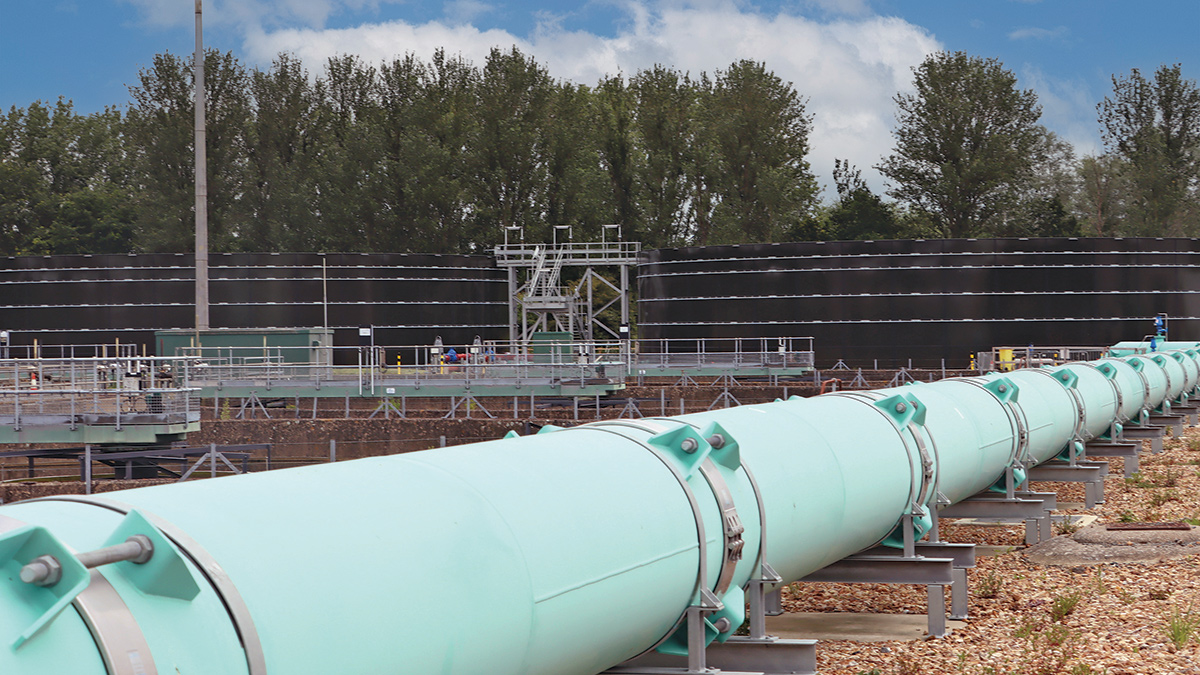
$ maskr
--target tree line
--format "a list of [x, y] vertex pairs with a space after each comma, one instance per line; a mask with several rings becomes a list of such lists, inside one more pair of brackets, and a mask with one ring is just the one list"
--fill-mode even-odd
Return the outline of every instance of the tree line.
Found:
[[[1113, 92], [1097, 106], [1105, 154], [1077, 159], [1069, 145], [1041, 126], [1038, 99], [998, 62], [958, 52], [933, 54], [915, 69], [914, 92], [896, 95], [895, 148], [877, 167], [888, 181], [887, 199], [870, 191], [858, 168], [841, 159], [832, 166], [838, 197], [825, 205], [807, 156], [813, 120], [800, 93], [759, 62], [744, 60], [696, 77], [664, 66], [604, 78], [593, 87], [553, 79], [542, 64], [515, 49], [493, 49], [481, 66], [438, 50], [428, 61], [411, 55], [376, 65], [352, 56], [332, 57], [314, 77], [291, 55], [280, 55], [267, 70], [246, 67], [229, 53], [206, 52], [207, 137], [210, 248], [215, 251], [485, 252], [505, 237], [547, 242], [555, 225], [570, 225], [576, 240], [598, 240], [603, 224], [621, 224], [624, 237], [655, 247], [770, 241], [985, 236], [1200, 235], [1200, 94], [1178, 65], [1113, 77]], [[0, 255], [191, 251], [193, 240], [193, 84], [190, 60], [162, 53], [138, 76], [126, 105], [83, 116], [66, 100], [11, 108], [0, 120]]]

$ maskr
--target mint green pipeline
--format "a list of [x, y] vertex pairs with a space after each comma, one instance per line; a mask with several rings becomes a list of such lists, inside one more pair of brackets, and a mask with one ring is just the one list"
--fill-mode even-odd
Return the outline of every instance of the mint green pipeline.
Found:
[[[744, 589], [769, 563], [787, 583], [877, 543], [899, 546], [908, 522], [915, 537], [925, 534], [940, 493], [951, 504], [1020, 476], [1027, 467], [1069, 452], [1075, 443], [1164, 404], [1168, 390], [1164, 366], [1142, 356], [864, 392], [848, 392], [661, 419], [617, 420], [438, 450], [110, 493], [22, 502], [0, 507], [0, 673], [291, 674], [321, 673], [592, 675], [652, 648], [679, 654], [687, 645], [727, 639], [743, 621]], [[154, 544], [149, 562], [118, 561], [88, 569], [85, 553], [127, 543], [138, 535]], [[54, 557], [61, 577], [49, 586], [21, 580], [43, 555]], [[687, 608], [711, 600], [689, 636]]]

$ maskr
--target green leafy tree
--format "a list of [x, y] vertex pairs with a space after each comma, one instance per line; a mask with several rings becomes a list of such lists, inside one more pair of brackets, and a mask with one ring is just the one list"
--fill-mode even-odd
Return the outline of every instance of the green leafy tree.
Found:
[[1043, 127], [1039, 127], [1040, 138], [1031, 155], [1033, 162], [1032, 172], [1024, 184], [1016, 188], [1011, 207], [994, 218], [982, 232], [988, 236], [1009, 237], [1057, 237], [1080, 236], [1082, 232], [1080, 222], [1070, 208], [1072, 199], [1079, 189], [1074, 152], [1071, 145]]
[[871, 191], [861, 176], [861, 171], [851, 165], [848, 160], [836, 159], [833, 174], [838, 200], [823, 210], [818, 217], [811, 219], [796, 232], [806, 238], [821, 240], [869, 240], [937, 237], [937, 232], [927, 218], [921, 218], [900, 209], [894, 204], [886, 202]]
[[692, 232], [688, 211], [689, 184], [696, 174], [694, 163], [698, 106], [696, 88], [687, 76], [666, 67], [657, 65], [638, 74], [630, 80], [630, 90], [634, 98], [636, 131], [643, 153], [643, 161], [637, 177], [644, 227], [640, 235], [644, 245], [651, 248], [683, 245], [687, 243]]
[[129, 251], [132, 246], [131, 209], [121, 142], [122, 115], [113, 107], [88, 116], [78, 115], [69, 101], [61, 99], [52, 107], [38, 101], [23, 109], [13, 108], [0, 119], [0, 252], [9, 255], [31, 255], [77, 253], [112, 253]]
[[1149, 235], [1196, 235], [1200, 229], [1200, 205], [1197, 193], [1200, 189], [1200, 92], [1195, 81], [1183, 78], [1180, 64], [1159, 67], [1151, 81], [1134, 68], [1127, 77], [1113, 76], [1113, 95], [1104, 99], [1098, 106], [1102, 138], [1107, 148], [1124, 160], [1125, 175], [1131, 190], [1129, 212], [1135, 233]]
[[545, 68], [514, 48], [509, 51], [492, 49], [483, 68], [479, 91], [479, 125], [472, 143], [473, 167], [471, 186], [475, 218], [474, 227], [466, 243], [474, 250], [486, 250], [500, 240], [505, 227], [522, 227], [529, 240], [550, 240], [550, 223], [545, 223], [545, 198], [547, 186], [546, 129], [554, 101], [555, 85]]
[[[131, 160], [131, 188], [135, 197], [135, 221], [139, 248], [150, 251], [176, 252], [191, 251], [194, 245], [194, 83], [191, 62], [168, 53], [156, 55], [150, 68], [139, 71], [138, 84], [129, 88], [132, 101], [127, 114], [126, 149]], [[247, 72], [231, 54], [210, 50], [205, 52], [205, 69], [209, 243], [212, 251], [226, 251], [238, 248], [239, 226], [246, 220], [241, 201], [247, 163], [246, 134], [250, 118], [250, 103]]]
[[546, 135], [546, 155], [547, 181], [545, 209], [547, 223], [572, 226], [577, 238], [596, 239], [600, 238], [599, 225], [611, 223], [613, 218], [606, 198], [609, 184], [604, 167], [598, 156], [597, 114], [593, 91], [587, 87], [564, 82], [556, 85]]
[[1123, 235], [1123, 226], [1127, 219], [1126, 214], [1129, 189], [1125, 177], [1127, 171], [1121, 158], [1111, 154], [1097, 156], [1087, 156], [1081, 159], [1076, 167], [1079, 187], [1073, 198], [1073, 210], [1081, 218], [1081, 226], [1088, 236], [1106, 237]]
[[806, 159], [812, 117], [806, 113], [804, 102], [790, 84], [784, 82], [761, 63], [742, 59], [717, 74], [706, 102], [707, 142], [711, 144], [713, 162], [709, 164], [707, 175], [718, 198], [713, 209], [711, 239], [698, 233], [696, 244], [778, 241], [790, 229], [805, 219], [815, 205], [820, 189]]
[[608, 179], [612, 221], [623, 226], [624, 231], [637, 240], [643, 237], [638, 176], [641, 172], [642, 159], [635, 124], [635, 97], [620, 74], [603, 78], [594, 92], [599, 121], [598, 128], [598, 143], [599, 157]]
[[839, 199], [827, 215], [829, 233], [833, 239], [846, 240], [892, 239], [900, 237], [899, 227], [892, 208], [877, 195], [872, 193], [861, 177], [861, 172], [850, 165], [849, 161], [837, 159], [833, 175]]
[[1041, 110], [1033, 91], [1017, 89], [1015, 76], [996, 60], [971, 56], [963, 52], [941, 52], [930, 55], [915, 71], [914, 94], [899, 94], [893, 99], [897, 105], [896, 150], [877, 167], [893, 185], [887, 194], [928, 214], [948, 237], [969, 237], [986, 231], [1015, 206], [1016, 200], [1032, 176], [1042, 132], [1037, 124]]
[[426, 162], [405, 168], [410, 174], [413, 199], [422, 206], [418, 238], [404, 250], [455, 253], [469, 249], [472, 206], [469, 200], [469, 184], [472, 174], [471, 140], [478, 133], [479, 121], [476, 111], [478, 104], [479, 71], [461, 57], [448, 58], [442, 50], [437, 50], [428, 65], [422, 69], [419, 82], [421, 104], [417, 111], [417, 129], [408, 142], [413, 146], [412, 154], [425, 153]]
[[267, 71], [254, 70], [249, 76], [249, 88], [253, 103], [252, 115], [247, 132], [247, 163], [243, 187], [246, 217], [239, 232], [239, 249], [250, 251], [320, 251], [319, 238], [320, 222], [316, 215], [317, 190], [314, 163], [318, 141], [315, 118], [318, 103], [310, 78], [297, 59], [282, 53]]
[[319, 240], [322, 249], [374, 252], [391, 250], [390, 235], [378, 204], [381, 190], [386, 190], [386, 178], [378, 172], [386, 147], [382, 129], [378, 85], [379, 70], [352, 55], [329, 58], [321, 78], [316, 81], [316, 93], [319, 103], [316, 113], [318, 148], [314, 163], [317, 176], [318, 210], [322, 225]]

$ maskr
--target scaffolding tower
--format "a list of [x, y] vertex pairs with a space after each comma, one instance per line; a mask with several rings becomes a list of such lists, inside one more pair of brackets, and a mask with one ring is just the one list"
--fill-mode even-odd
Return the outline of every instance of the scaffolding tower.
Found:
[[[535, 333], [545, 331], [567, 332], [575, 339], [590, 341], [598, 339], [628, 339], [630, 271], [636, 266], [641, 243], [622, 241], [530, 243], [511, 243], [507, 241], [494, 249], [497, 266], [507, 269], [509, 300], [508, 317], [510, 340], [527, 344]], [[620, 309], [620, 329], [615, 330], [599, 320], [599, 315], [615, 305]], [[561, 275], [564, 267], [584, 267], [583, 275], [572, 288], [564, 284]], [[616, 297], [598, 303], [594, 293], [597, 284], [611, 289]], [[616, 268], [618, 279], [616, 283], [596, 271], [600, 268]], [[602, 233], [614, 228], [605, 225]]]

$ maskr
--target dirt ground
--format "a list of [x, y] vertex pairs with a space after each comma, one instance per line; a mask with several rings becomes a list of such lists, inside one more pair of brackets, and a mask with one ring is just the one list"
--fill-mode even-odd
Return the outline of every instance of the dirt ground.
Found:
[[[824, 675], [907, 675], [930, 674], [1004, 675], [1200, 675], [1200, 548], [1194, 543], [1195, 533], [1182, 533], [1177, 543], [1165, 534], [1142, 562], [1097, 562], [1053, 556], [1057, 547], [1078, 547], [1068, 526], [1056, 526], [1056, 540], [1029, 549], [1024, 546], [1024, 526], [966, 526], [947, 519], [942, 528], [943, 540], [1002, 546], [1000, 555], [978, 557], [977, 567], [970, 571], [970, 616], [966, 627], [938, 640], [880, 642], [824, 641], [818, 646], [820, 672]], [[1097, 515], [1099, 521], [1088, 530], [1093, 533], [1109, 523], [1200, 520], [1200, 429], [1189, 429], [1181, 439], [1166, 439], [1162, 455], [1142, 454], [1141, 473], [1132, 479], [1124, 479], [1120, 459], [1112, 461], [1105, 487], [1106, 501], [1093, 510], [1071, 509], [1069, 513]], [[796, 584], [785, 591], [785, 609], [800, 612], [926, 613], [924, 586]], [[1083, 501], [1081, 485], [1034, 482], [1034, 490], [1059, 492], [1058, 503]], [[1112, 549], [1138, 549], [1136, 534], [1108, 542]]]

